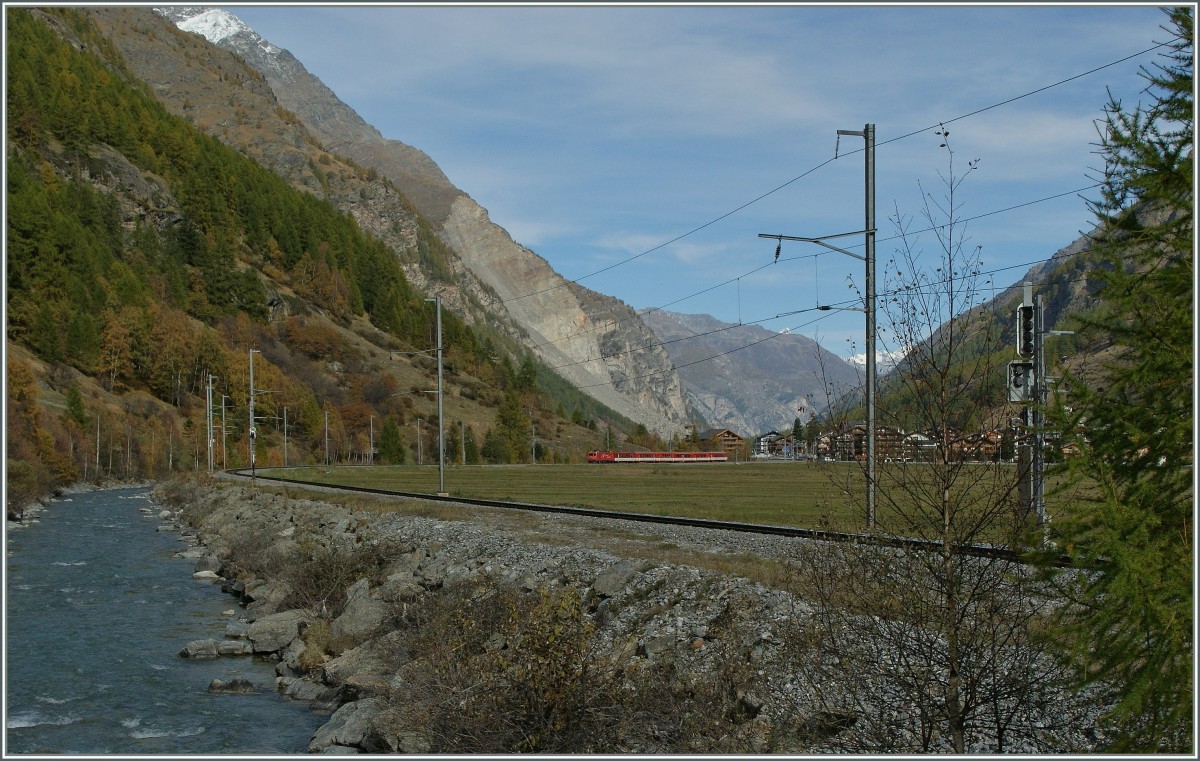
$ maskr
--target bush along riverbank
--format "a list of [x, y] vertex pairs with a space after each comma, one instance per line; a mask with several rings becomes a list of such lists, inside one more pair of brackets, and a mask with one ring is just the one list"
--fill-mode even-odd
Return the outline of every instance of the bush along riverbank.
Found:
[[[196, 533], [196, 577], [218, 583], [242, 603], [223, 640], [186, 643], [181, 657], [216, 657], [253, 654], [275, 659], [278, 691], [332, 714], [308, 746], [315, 753], [815, 753], [872, 749], [948, 751], [950, 747], [912, 705], [890, 705], [899, 688], [881, 673], [866, 678], [847, 660], [852, 649], [824, 647], [818, 636], [827, 628], [809, 604], [779, 589], [734, 576], [555, 538], [552, 523], [533, 538], [472, 521], [439, 519], [295, 498], [239, 486], [175, 482], [157, 490], [184, 530]], [[973, 751], [1036, 752], [1091, 749], [1096, 741], [1091, 703], [1070, 699], [1056, 687], [1053, 695], [1034, 695], [1056, 718], [1008, 714], [999, 733], [980, 729]], [[784, 549], [796, 563], [829, 565], [813, 546], [793, 542]], [[854, 675], [854, 683], [838, 684], [838, 669]], [[595, 531], [617, 533], [616, 525], [602, 524]]]

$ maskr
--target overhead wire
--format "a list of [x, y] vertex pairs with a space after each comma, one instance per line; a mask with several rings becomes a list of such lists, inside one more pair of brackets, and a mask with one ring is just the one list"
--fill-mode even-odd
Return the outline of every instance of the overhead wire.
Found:
[[757, 203], [761, 200], [778, 192], [813, 173], [835, 160], [836, 156], [820, 163], [805, 172], [762, 194], [756, 198], [752, 198], [737, 208], [726, 212], [714, 220], [710, 220], [697, 227], [691, 228], [688, 232], [677, 235], [673, 238], [628, 258], [623, 259], [594, 271], [571, 280], [565, 280], [557, 285], [512, 297], [504, 300], [504, 304], [509, 304], [513, 301], [517, 301], [550, 292], [568, 286], [572, 283], [578, 284], [582, 280], [599, 275], [629, 263], [655, 252], [697, 233], [731, 216], [744, 209]]
[[[506, 300], [505, 304], [532, 296], [552, 291], [622, 266], [679, 241], [727, 218], [804, 178], [836, 160], [836, 155], [722, 215], [669, 240], [635, 255], [575, 279]], [[1146, 49], [999, 102], [881, 142], [876, 146], [889, 144], [921, 134], [935, 127], [965, 119], [1057, 87], [1149, 53], [1169, 45], [1169, 43], [1160, 43]], [[717, 284], [685, 296], [663, 305], [637, 312], [631, 317], [605, 323], [609, 329], [640, 316], [664, 309], [734, 282], [738, 282], [740, 306], [740, 279], [764, 269], [764, 265]], [[972, 217], [959, 222], [967, 222], [1099, 187], [1099, 182], [1085, 187], [1026, 202]], [[576, 336], [599, 330], [597, 326], [534, 346], [552, 345]], [[937, 230], [942, 226], [934, 226], [911, 234]], [[895, 240], [899, 235], [877, 240], [877, 243]], [[812, 255], [816, 266], [816, 257], [830, 252], [819, 252]], [[846, 156], [864, 150], [859, 148], [848, 151]], [[779, 261], [780, 240], [774, 264]], [[787, 257], [783, 261], [791, 261], [801, 257]]]
[[[942, 125], [949, 124], [995, 109], [1090, 75], [1133, 59], [1162, 48], [1171, 46], [1171, 42], [1157, 43], [1149, 48], [1056, 82], [1005, 100], [938, 123], [930, 126], [877, 143], [876, 147], [908, 138]], [[864, 150], [860, 148], [853, 152]]]
[[[537, 348], [552, 345], [572, 338], [601, 330], [611, 330], [617, 326], [667, 308], [736, 282], [740, 285], [741, 279], [757, 273], [773, 265], [773, 261], [758, 266], [729, 279], [661, 305], [634, 312], [633, 316], [614, 321], [609, 321], [600, 326], [584, 329], [550, 341], [533, 345]], [[1091, 185], [1016, 204], [1000, 209], [990, 211], [956, 221], [956, 224], [962, 224], [1040, 203], [1084, 192], [1099, 187], [1099, 182]], [[809, 258], [814, 259], [814, 268], [818, 257], [824, 256], [834, 253], [829, 251], [819, 251], [810, 254], [786, 257], [778, 261], [788, 262]], [[946, 225], [935, 225], [930, 227], [906, 233], [911, 236], [940, 229]], [[901, 236], [898, 235], [877, 239], [877, 243], [898, 240]], [[854, 244], [848, 248], [858, 248], [863, 244]], [[739, 294], [739, 315], [740, 313], [740, 292]]]
[[[735, 208], [666, 241], [634, 255], [579, 277], [539, 290], [506, 299], [502, 303], [506, 304], [562, 288], [590, 278], [637, 260], [697, 233], [749, 207], [803, 179], [837, 160], [839, 156], [835, 155]], [[900, 141], [926, 132], [941, 125], [953, 123], [1046, 91], [1128, 61], [1167, 46], [1172, 43], [1158, 43], [1151, 47], [1058, 81], [955, 117], [876, 143], [876, 147]], [[841, 155], [852, 155], [865, 149], [857, 148]]]
[[[670, 368], [652, 371], [642, 375], [625, 378], [624, 381], [636, 380], [655, 377], [708, 361], [713, 360], [797, 331], [832, 316], [833, 312], [854, 309], [848, 305], [857, 303], [857, 298], [845, 301], [787, 312], [737, 325], [728, 324], [716, 329], [674, 339], [654, 342], [596, 359], [588, 359], [556, 366], [549, 369], [556, 370], [611, 358], [707, 336], [748, 325], [754, 325], [788, 316], [819, 311], [828, 313], [800, 325], [775, 332], [754, 341], [705, 357], [677, 365], [673, 362]], [[950, 276], [918, 286], [882, 292], [877, 296], [884, 298], [907, 293], [912, 294], [943, 286], [954, 280], [993, 274], [1022, 267], [1027, 268], [1061, 259], [1066, 260], [1077, 253], [1054, 254], [1046, 260], [1020, 263], [971, 274], [958, 278]], [[1051, 281], [1043, 280], [1040, 284], [1068, 283], [1086, 280], [1086, 273], [1075, 277]], [[613, 385], [610, 381], [578, 386], [583, 389]]]
[[[745, 323], [741, 321], [740, 280], [778, 262], [781, 245], [777, 245], [776, 257], [773, 261], [725, 281], [680, 298], [661, 306], [633, 313], [638, 316], [657, 311], [734, 282], [739, 286], [739, 323], [710, 331], [667, 341], [652, 342], [643, 346], [592, 359], [556, 366], [555, 370], [624, 355], [628, 353], [662, 346], [684, 340], [689, 340], [736, 327], [764, 322], [793, 314], [817, 311], [827, 312], [815, 319], [782, 332], [776, 332], [756, 341], [703, 358], [669, 368], [626, 379], [625, 381], [657, 376], [727, 355], [801, 329], [827, 318], [840, 307], [828, 305], [781, 314]], [[612, 270], [655, 252], [705, 229], [784, 189], [835, 161], [837, 154], [787, 181], [721, 215], [640, 253], [572, 280], [565, 280], [560, 284], [509, 299], [503, 303], [508, 303], [561, 288]], [[935, 127], [963, 120], [1071, 82], [1154, 51], [1168, 44], [1161, 43], [1146, 49], [1025, 93], [899, 136], [882, 141], [877, 145], [886, 145], [921, 134]], [[1101, 183], [1094, 183], [1088, 186], [1017, 204], [956, 221], [960, 224], [1097, 188]], [[1043, 262], [1030, 262], [995, 269], [983, 274], [991, 274], [1020, 267], [1030, 267]], [[934, 226], [907, 234], [914, 235], [943, 228], [944, 224]], [[610, 381], [580, 386], [581, 389], [612, 385]], [[560, 340], [600, 329], [598, 327], [573, 334]], [[900, 235], [876, 240], [882, 242], [899, 239]], [[631, 319], [605, 323], [609, 327]], [[815, 265], [816, 257], [830, 252], [819, 252], [812, 255]], [[865, 149], [861, 148], [848, 151], [847, 156]], [[793, 260], [804, 257], [790, 257], [783, 261]], [[1054, 256], [1044, 261], [1053, 261]]]

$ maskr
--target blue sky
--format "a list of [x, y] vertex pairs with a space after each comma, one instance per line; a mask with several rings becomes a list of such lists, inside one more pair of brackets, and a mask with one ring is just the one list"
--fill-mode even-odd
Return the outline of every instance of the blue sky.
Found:
[[[817, 237], [864, 228], [863, 139], [843, 136], [836, 161], [837, 132], [876, 124], [877, 257], [882, 265], [897, 249], [895, 213], [924, 228], [922, 189], [942, 201], [945, 177], [979, 161], [955, 193], [959, 217], [968, 221], [966, 247], [979, 250], [997, 292], [1019, 280], [1030, 264], [1046, 259], [1092, 226], [1085, 200], [1097, 175], [1096, 124], [1110, 91], [1128, 106], [1147, 101], [1138, 68], [1160, 60], [1151, 52], [1079, 77], [1167, 40], [1165, 14], [1152, 5], [963, 6], [739, 5], [720, 6], [228, 6], [265, 39], [288, 50], [381, 134], [422, 149], [520, 243], [546, 258], [561, 275], [641, 309], [655, 307], [805, 333], [840, 355], [862, 352], [863, 316], [852, 311], [777, 315], [852, 298], [849, 277], [862, 285], [862, 262], [809, 244], [785, 242], [774, 264], [775, 241], [757, 238], [759, 233]], [[937, 241], [928, 233], [917, 238], [916, 250], [937, 254]], [[949, 129], [954, 166], [935, 131], [941, 122]], [[861, 254], [861, 235], [830, 242]]]

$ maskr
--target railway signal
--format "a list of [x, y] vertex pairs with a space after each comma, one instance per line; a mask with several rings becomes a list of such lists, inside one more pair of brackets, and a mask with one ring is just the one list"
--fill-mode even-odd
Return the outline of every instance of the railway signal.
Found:
[[1034, 372], [1034, 364], [1032, 360], [1014, 360], [1009, 363], [1008, 368], [1009, 402], [1028, 402], [1032, 397], [1032, 388]]
[[[1039, 525], [1048, 530], [1049, 517], [1046, 511], [1044, 492], [1045, 448], [1047, 439], [1057, 436], [1046, 431], [1044, 408], [1047, 402], [1049, 385], [1053, 380], [1046, 373], [1044, 338], [1048, 335], [1069, 335], [1073, 331], [1045, 330], [1042, 298], [1040, 294], [1034, 298], [1032, 283], [1024, 283], [1022, 303], [1016, 309], [1017, 325], [1016, 354], [1027, 359], [1010, 361], [1008, 368], [1009, 401], [1024, 404], [1023, 423], [1030, 435], [1020, 447], [1018, 460], [1021, 479], [1019, 493], [1023, 511], [1035, 513]], [[1043, 541], [1048, 542], [1048, 536], [1044, 535]]]
[[1036, 345], [1035, 306], [1027, 301], [1019, 306], [1016, 312], [1017, 322], [1017, 354], [1022, 357], [1033, 357], [1036, 352]]

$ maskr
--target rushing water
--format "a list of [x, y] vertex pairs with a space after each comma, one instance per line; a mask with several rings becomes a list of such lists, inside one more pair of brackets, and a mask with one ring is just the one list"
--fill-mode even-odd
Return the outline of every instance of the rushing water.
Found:
[[[179, 650], [192, 639], [221, 639], [227, 619], [221, 612], [237, 606], [212, 583], [191, 579], [194, 561], [173, 557], [184, 546], [174, 531], [158, 531], [157, 507], [145, 488], [89, 492], [52, 503], [36, 524], [8, 532], [5, 634], [5, 754], [240, 754], [271, 755], [304, 753], [314, 731], [329, 718], [310, 712], [305, 704], [286, 700], [274, 691], [274, 665], [262, 658], [243, 656], [199, 661], [178, 657]], [[208, 694], [211, 679], [248, 678], [258, 689], [251, 695]]]

